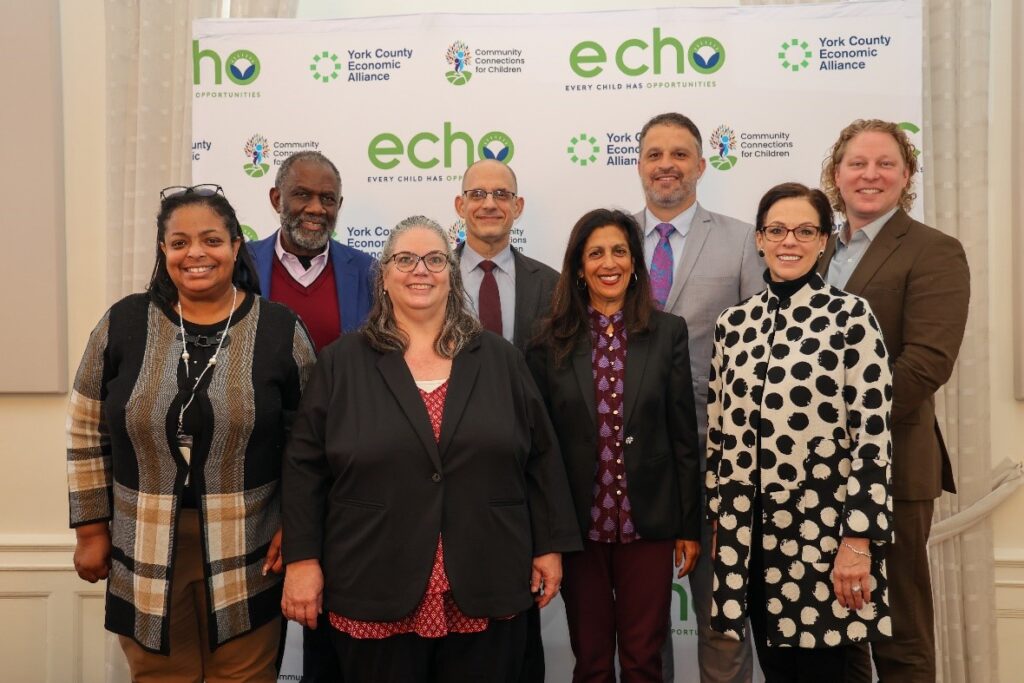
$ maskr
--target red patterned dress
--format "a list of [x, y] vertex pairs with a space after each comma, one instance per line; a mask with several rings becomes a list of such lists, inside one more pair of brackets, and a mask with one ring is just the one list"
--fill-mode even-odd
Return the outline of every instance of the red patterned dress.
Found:
[[[489, 618], [469, 618], [460, 611], [453, 598], [443, 562], [443, 539], [439, 536], [432, 569], [425, 593], [420, 603], [412, 613], [396, 621], [378, 622], [353, 620], [331, 611], [329, 616], [332, 626], [354, 638], [367, 639], [381, 639], [400, 634], [413, 633], [425, 638], [439, 638], [451, 633], [473, 633], [485, 631], [489, 624]], [[419, 390], [428, 413], [435, 440], [439, 441], [440, 431], [448, 384], [447, 380], [431, 391]]]

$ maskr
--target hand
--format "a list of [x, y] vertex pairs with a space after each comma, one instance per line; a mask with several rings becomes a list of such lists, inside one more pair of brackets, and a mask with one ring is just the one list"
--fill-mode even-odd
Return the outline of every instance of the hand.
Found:
[[283, 560], [281, 552], [281, 548], [282, 530], [279, 528], [271, 539], [263, 566], [262, 571], [263, 576], [267, 575], [268, 571], [278, 574], [282, 573], [283, 569]]
[[531, 579], [531, 592], [535, 594], [535, 600], [540, 608], [547, 606], [559, 591], [562, 578], [562, 566], [560, 553], [548, 553], [534, 558]]
[[318, 559], [308, 559], [287, 564], [281, 606], [284, 617], [313, 629], [317, 628], [318, 618], [322, 611], [323, 574]]
[[675, 542], [674, 557], [674, 563], [676, 567], [681, 567], [676, 578], [682, 578], [691, 572], [694, 568], [701, 551], [699, 541], [677, 539]]
[[865, 538], [842, 538], [834, 563], [832, 574], [833, 590], [840, 605], [849, 609], [858, 610], [871, 601], [870, 588], [870, 557], [859, 554], [853, 549], [869, 555], [869, 540]]
[[109, 574], [111, 563], [111, 540], [109, 526], [105, 521], [82, 526], [76, 529], [76, 545], [73, 560], [76, 571], [81, 578], [91, 583], [106, 579]]

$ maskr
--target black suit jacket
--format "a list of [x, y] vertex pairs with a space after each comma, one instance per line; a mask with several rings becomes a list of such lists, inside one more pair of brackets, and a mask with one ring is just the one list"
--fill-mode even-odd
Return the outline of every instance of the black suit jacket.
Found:
[[[628, 335], [625, 371], [623, 419], [623, 449], [633, 521], [643, 539], [677, 539], [700, 540], [700, 482], [695, 408], [687, 343], [687, 329], [682, 317], [655, 311], [648, 332]], [[592, 369], [592, 346], [588, 333], [561, 367], [555, 367], [551, 350], [545, 346], [532, 347], [526, 356], [555, 427], [568, 475], [580, 531], [585, 538], [590, 527], [594, 480], [598, 460], [595, 397]]]
[[[549, 313], [554, 289], [559, 277], [558, 272], [541, 262], [526, 256], [514, 247], [511, 247], [516, 270], [515, 285], [513, 344], [524, 353], [537, 330], [538, 321]], [[456, 249], [456, 253], [460, 258], [466, 243], [460, 243]]]
[[283, 478], [284, 562], [319, 558], [325, 577], [325, 608], [358, 620], [389, 621], [408, 615], [424, 595], [439, 535], [443, 537], [446, 570], [457, 605], [470, 617], [500, 617], [520, 612], [531, 605], [530, 581], [533, 556], [580, 549], [564, 470], [553, 430], [523, 356], [504, 340], [485, 331], [453, 360], [439, 444], [435, 441], [426, 410], [401, 352], [378, 353], [361, 334], [346, 335], [323, 350], [303, 396], [286, 451]]

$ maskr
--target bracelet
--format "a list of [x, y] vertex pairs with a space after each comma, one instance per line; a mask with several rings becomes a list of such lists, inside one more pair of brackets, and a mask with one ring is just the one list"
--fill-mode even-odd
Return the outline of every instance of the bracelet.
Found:
[[864, 552], [857, 549], [848, 543], [844, 541], [842, 545], [847, 548], [851, 551], [858, 555], [866, 557], [870, 559], [871, 556], [869, 552]]

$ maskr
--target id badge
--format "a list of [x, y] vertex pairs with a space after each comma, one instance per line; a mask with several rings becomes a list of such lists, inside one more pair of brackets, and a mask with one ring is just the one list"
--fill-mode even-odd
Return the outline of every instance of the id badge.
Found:
[[[191, 452], [193, 444], [193, 438], [191, 435], [180, 432], [176, 434], [177, 443], [179, 451], [187, 464], [190, 468], [191, 456]], [[185, 486], [189, 485], [190, 472], [186, 474]]]

